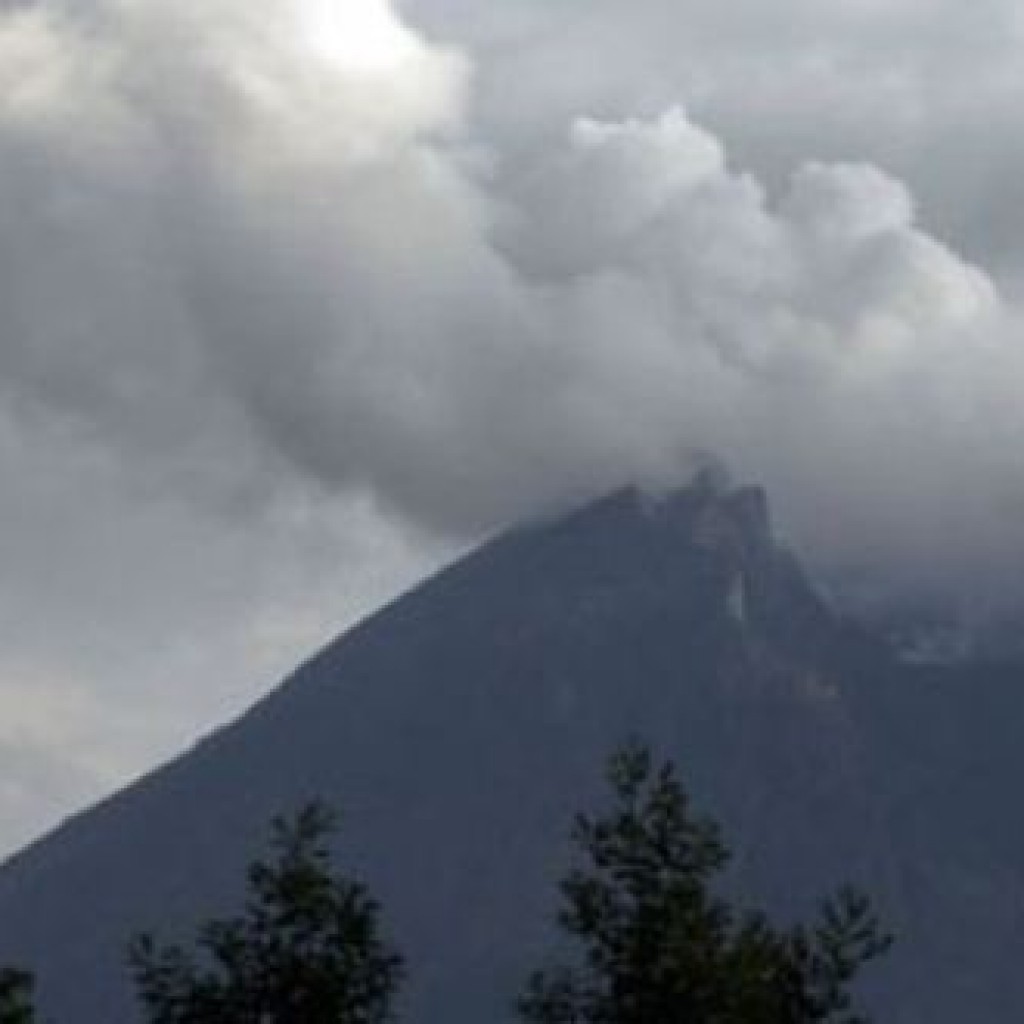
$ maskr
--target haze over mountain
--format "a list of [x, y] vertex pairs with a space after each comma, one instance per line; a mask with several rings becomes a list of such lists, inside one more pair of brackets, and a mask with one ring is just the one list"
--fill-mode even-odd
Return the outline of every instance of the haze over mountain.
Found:
[[774, 536], [763, 491], [727, 488], [706, 472], [691, 487], [659, 497], [626, 489], [568, 515], [504, 533], [326, 647], [237, 723], [16, 857], [0, 871], [0, 958], [37, 966], [44, 1005], [58, 1023], [124, 1024], [133, 1019], [121, 960], [125, 938], [139, 927], [169, 931], [229, 907], [240, 892], [240, 867], [259, 849], [269, 815], [320, 795], [344, 809], [339, 859], [365, 877], [384, 903], [388, 928], [407, 953], [412, 974], [403, 1018], [413, 1024], [503, 1019], [524, 976], [553, 946], [554, 881], [566, 863], [568, 817], [599, 794], [602, 763], [614, 745], [635, 734], [678, 762], [700, 805], [721, 819], [736, 856], [731, 886], [778, 911], [799, 911], [840, 882], [857, 882], [873, 894], [900, 940], [870, 990], [880, 1019], [895, 1024], [1000, 1024], [1024, 1006], [1018, 953], [1024, 932], [1024, 825], [1017, 814], [1024, 704], [1020, 665], [1009, 658], [928, 644], [928, 631], [896, 641], [844, 619], [811, 587], [797, 560]]

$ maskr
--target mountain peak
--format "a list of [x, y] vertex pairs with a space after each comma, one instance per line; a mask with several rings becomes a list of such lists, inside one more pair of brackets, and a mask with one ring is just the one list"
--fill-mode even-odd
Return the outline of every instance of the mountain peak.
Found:
[[[1015, 799], [1023, 705], [1018, 674], [984, 676], [970, 666], [908, 667], [834, 618], [772, 532], [767, 499], [760, 487], [735, 487], [722, 473], [702, 471], [688, 486], [659, 494], [626, 487], [558, 518], [510, 531], [461, 559], [326, 647], [249, 713], [186, 755], [58, 831], [0, 870], [0, 959], [37, 966], [43, 1015], [100, 1024], [127, 1024], [136, 1017], [122, 965], [125, 938], [141, 928], [177, 933], [234, 905], [243, 868], [270, 817], [318, 795], [338, 804], [345, 814], [344, 858], [379, 897], [411, 965], [406, 1018], [413, 1024], [507, 1019], [521, 981], [547, 950], [554, 868], [564, 856], [565, 825], [594, 792], [602, 758], [626, 737], [639, 735], [679, 762], [696, 799], [720, 816], [735, 839], [736, 886], [786, 911], [800, 908], [800, 899], [847, 879], [876, 888], [902, 927], [896, 984], [885, 993], [886, 1016], [907, 1024], [1002, 1020], [1006, 1006], [1024, 999], [1015, 954], [1019, 930], [999, 878], [1020, 888], [1024, 835], [997, 812]], [[973, 921], [971, 949], [944, 945], [951, 922]], [[990, 862], [976, 870], [980, 849], [964, 838], [985, 834]]]
[[539, 524], [562, 530], [645, 530], [692, 543], [704, 548], [726, 550], [747, 555], [774, 547], [768, 497], [764, 489], [756, 485], [735, 486], [720, 468], [705, 467], [696, 473], [689, 484], [667, 490], [648, 489], [634, 484], [624, 486], [592, 501], [561, 517]]

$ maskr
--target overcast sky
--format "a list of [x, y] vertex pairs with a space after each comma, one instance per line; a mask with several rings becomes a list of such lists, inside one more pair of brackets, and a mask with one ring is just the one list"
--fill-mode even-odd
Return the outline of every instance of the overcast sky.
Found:
[[16, 845], [183, 746], [253, 700], [325, 639], [488, 531], [634, 479], [657, 487], [684, 480], [696, 453], [712, 451], [771, 489], [784, 534], [816, 564], [853, 563], [903, 579], [995, 580], [1024, 560], [1024, 358], [1019, 333], [1024, 285], [1024, 16], [1014, 0], [776, 0], [407, 0], [397, 11], [376, 0], [7, 0], [0, 9], [0, 852]]

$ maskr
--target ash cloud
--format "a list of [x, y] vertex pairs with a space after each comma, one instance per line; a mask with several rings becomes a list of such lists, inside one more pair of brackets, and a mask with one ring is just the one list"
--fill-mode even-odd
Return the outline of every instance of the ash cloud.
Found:
[[132, 460], [213, 495], [307, 476], [330, 490], [366, 490], [401, 517], [461, 537], [633, 478], [658, 482], [684, 478], [692, 450], [718, 451], [741, 474], [766, 480], [811, 546], [877, 553], [887, 562], [918, 548], [962, 554], [979, 536], [1003, 535], [999, 505], [1017, 497], [1010, 441], [1023, 425], [1007, 383], [1020, 377], [1021, 359], [994, 281], [917, 226], [908, 188], [868, 163], [805, 163], [775, 190], [730, 165], [723, 142], [677, 106], [651, 118], [571, 117], [560, 136], [512, 160], [503, 134], [472, 118], [470, 61], [415, 34], [383, 5], [270, 3], [256, 18], [247, 6], [93, 4], [85, 14], [53, 4], [7, 14], [0, 39], [6, 72], [0, 116], [7, 337], [1, 358], [7, 392], [52, 416], [68, 417]]

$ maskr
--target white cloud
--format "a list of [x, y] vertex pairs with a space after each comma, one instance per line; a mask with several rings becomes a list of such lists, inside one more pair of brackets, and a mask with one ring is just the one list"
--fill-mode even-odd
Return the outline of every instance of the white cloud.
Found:
[[629, 4], [608, 0], [553, 4], [532, 0], [484, 4], [474, 0], [408, 0], [403, 6], [410, 17], [437, 35], [463, 44], [478, 62], [476, 104], [480, 114], [511, 150], [543, 145], [565, 121], [583, 113], [619, 120], [638, 115], [650, 117], [682, 99], [700, 122], [713, 128], [743, 162], [776, 187], [806, 159], [873, 162], [911, 183], [926, 224], [1017, 284], [1024, 266], [1019, 239], [1024, 235], [1018, 184], [1024, 174], [1024, 147], [1020, 143], [1024, 32], [1020, 6], [1010, 0], [984, 0], [969, 6], [948, 0], [820, 3], [809, 0], [730, 0], [645, 0]]

